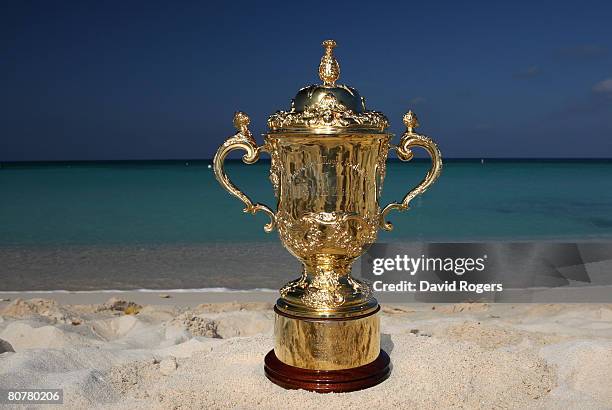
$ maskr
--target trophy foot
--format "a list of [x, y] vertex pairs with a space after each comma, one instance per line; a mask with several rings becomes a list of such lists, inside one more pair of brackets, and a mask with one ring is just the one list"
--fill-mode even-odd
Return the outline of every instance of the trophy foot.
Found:
[[266, 376], [272, 382], [286, 389], [302, 389], [319, 393], [342, 392], [348, 392], [360, 390], [375, 386], [388, 378], [391, 371], [390, 359], [386, 352], [382, 350], [374, 361], [365, 365], [353, 368], [337, 370], [319, 370], [305, 369], [288, 365], [279, 360], [272, 349], [266, 356], [264, 368]]

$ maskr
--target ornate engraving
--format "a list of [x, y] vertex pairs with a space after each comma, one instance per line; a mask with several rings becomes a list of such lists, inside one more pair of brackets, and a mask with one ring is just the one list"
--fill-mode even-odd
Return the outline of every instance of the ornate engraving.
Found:
[[280, 291], [281, 297], [287, 300], [293, 297], [299, 298], [300, 303], [315, 310], [328, 310], [337, 308], [351, 302], [353, 303], [357, 300], [362, 304], [367, 301], [372, 297], [372, 289], [369, 283], [355, 279], [350, 274], [350, 268], [342, 269], [351, 265], [342, 264], [340, 267], [335, 266], [331, 269], [324, 264], [321, 266], [311, 266], [308, 273], [305, 268], [301, 277], [286, 284]]
[[372, 296], [372, 289], [365, 283], [350, 277], [350, 266], [354, 259], [363, 253], [364, 249], [375, 241], [378, 227], [379, 216], [366, 217], [344, 212], [325, 212], [307, 213], [297, 220], [284, 212], [278, 211], [277, 216], [280, 236], [284, 244], [305, 263], [305, 268], [300, 278], [285, 285], [281, 290], [281, 297], [286, 298], [291, 294], [299, 294], [302, 303], [311, 308], [319, 310], [326, 310], [339, 307], [347, 302], [347, 298], [357, 295], [364, 301]]
[[280, 289], [280, 293], [281, 297], [286, 298], [290, 292], [294, 292], [299, 289], [306, 289], [307, 285], [307, 275], [305, 270], [303, 270], [301, 275], [298, 279], [291, 281], [286, 284]]
[[373, 294], [373, 290], [371, 284], [366, 281], [360, 281], [356, 279], [349, 275], [347, 279], [352, 288], [355, 293], [359, 293], [363, 294], [366, 299], [370, 298]]
[[345, 300], [345, 298], [341, 291], [341, 288], [337, 278], [337, 273], [321, 271], [314, 275], [313, 274], [313, 279], [304, 290], [304, 294], [302, 300], [305, 305], [317, 309], [326, 309], [335, 308], [342, 305]]
[[280, 291], [281, 297], [287, 300], [297, 295], [301, 304], [309, 308], [320, 311], [333, 309], [344, 305], [348, 302], [355, 303], [355, 300], [359, 300], [362, 304], [367, 301], [372, 297], [372, 288], [368, 283], [355, 279], [348, 273], [343, 277], [338, 276], [337, 272], [326, 270], [317, 269], [316, 272], [312, 272], [308, 275], [304, 273], [300, 278], [286, 284]]
[[378, 131], [384, 131], [389, 125], [388, 120], [384, 114], [374, 111], [366, 111], [362, 113], [357, 113], [349, 109], [337, 100], [333, 94], [327, 93], [318, 103], [307, 107], [303, 112], [292, 111], [278, 111], [270, 116], [268, 120], [268, 126], [271, 131], [276, 131], [281, 129], [302, 128], [315, 128], [335, 127], [342, 128], [366, 128]]
[[280, 152], [275, 142], [276, 141], [267, 141], [265, 147], [266, 152], [270, 153], [271, 163], [269, 174], [269, 178], [271, 183], [273, 187], [275, 198], [279, 198], [280, 181], [282, 169], [281, 161], [280, 156]]
[[377, 196], [379, 199], [382, 195], [382, 191], [386, 174], [386, 163], [388, 155], [389, 147], [389, 142], [385, 141], [379, 152], [376, 165], [377, 167]]
[[298, 219], [293, 218], [286, 212], [278, 210], [276, 216], [279, 233], [285, 245], [302, 258], [306, 259], [314, 254], [327, 252], [331, 249], [335, 249], [342, 253], [345, 257], [351, 259], [360, 256], [364, 249], [375, 241], [380, 215], [364, 216], [343, 212], [326, 212], [306, 213]]

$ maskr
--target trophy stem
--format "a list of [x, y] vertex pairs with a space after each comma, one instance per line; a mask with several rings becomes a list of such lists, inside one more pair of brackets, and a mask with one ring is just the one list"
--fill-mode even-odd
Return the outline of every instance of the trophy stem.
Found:
[[314, 257], [302, 259], [303, 269], [300, 278], [290, 282], [281, 289], [281, 297], [277, 303], [277, 308], [281, 311], [290, 315], [315, 318], [354, 317], [373, 312], [377, 308], [378, 304], [372, 296], [372, 289], [368, 284], [351, 276], [351, 265], [355, 259], [343, 256], [331, 255], [322, 255]]
[[346, 276], [350, 274], [352, 264], [354, 260], [353, 258], [348, 258], [344, 256], [330, 255], [322, 254], [324, 255], [317, 255], [311, 259], [303, 260], [303, 266], [305, 274], [310, 274], [316, 277], [320, 276], [327, 277], [335, 277]]

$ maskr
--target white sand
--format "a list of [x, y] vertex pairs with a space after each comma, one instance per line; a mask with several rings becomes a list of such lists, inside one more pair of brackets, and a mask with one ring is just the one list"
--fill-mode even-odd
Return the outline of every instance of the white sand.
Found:
[[16, 300], [0, 304], [0, 339], [9, 342], [0, 345], [0, 374], [0, 388], [64, 388], [65, 407], [74, 408], [281, 408], [315, 409], [386, 408], [612, 408], [612, 305], [591, 304], [543, 305], [469, 304], [432, 306], [421, 304], [385, 306], [382, 319], [383, 346], [390, 354], [394, 366], [391, 378], [377, 387], [355, 393], [322, 395], [303, 391], [286, 391], [269, 382], [263, 374], [263, 357], [272, 347], [272, 314], [270, 302], [209, 304], [192, 307], [172, 305], [173, 299], [159, 299], [159, 305], [146, 305], [136, 315], [126, 315], [121, 304], [62, 305], [52, 300]]

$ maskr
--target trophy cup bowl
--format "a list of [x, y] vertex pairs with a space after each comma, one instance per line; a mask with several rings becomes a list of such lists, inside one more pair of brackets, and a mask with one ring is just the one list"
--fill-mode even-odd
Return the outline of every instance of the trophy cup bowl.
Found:
[[[323, 44], [325, 51], [319, 66], [319, 75], [324, 84], [307, 86], [298, 92], [289, 111], [277, 111], [268, 118], [269, 131], [264, 138], [264, 145], [258, 146], [248, 128], [251, 119], [241, 111], [234, 114], [234, 125], [238, 132], [221, 145], [214, 158], [214, 174], [225, 189], [245, 203], [245, 213], [263, 211], [271, 220], [264, 228], [269, 233], [276, 227], [283, 245], [304, 265], [301, 276], [282, 287], [275, 308], [275, 348], [265, 357], [265, 373], [270, 380], [284, 388], [300, 388], [320, 392], [342, 392], [362, 389], [378, 384], [388, 377], [391, 369], [389, 356], [380, 348], [379, 306], [369, 284], [351, 276], [351, 265], [376, 239], [378, 229], [391, 230], [393, 225], [385, 220], [390, 210], [407, 210], [412, 199], [426, 190], [439, 176], [442, 166], [440, 150], [431, 139], [414, 131], [419, 123], [411, 110], [403, 118], [406, 130], [397, 146], [391, 144], [392, 134], [386, 132], [388, 120], [382, 113], [366, 110], [364, 98], [353, 88], [335, 84], [341, 71], [333, 53], [336, 42], [327, 39]], [[223, 167], [225, 157], [233, 150], [244, 150], [243, 161], [248, 164], [256, 162], [263, 151], [271, 157], [270, 178], [277, 201], [276, 211], [263, 204], [255, 203], [231, 182]], [[424, 179], [400, 201], [381, 208], [379, 204], [389, 150], [395, 149], [400, 160], [410, 161], [413, 147], [423, 147], [432, 158], [432, 165]]]

